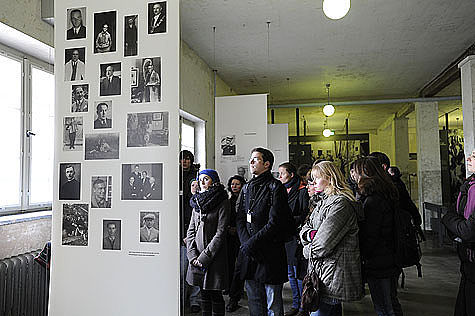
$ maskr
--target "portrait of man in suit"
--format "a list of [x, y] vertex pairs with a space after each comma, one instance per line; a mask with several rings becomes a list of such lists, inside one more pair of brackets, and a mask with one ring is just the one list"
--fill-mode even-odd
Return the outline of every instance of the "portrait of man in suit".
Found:
[[143, 216], [142, 221], [142, 226], [140, 229], [140, 242], [151, 242], [158, 243], [159, 241], [158, 218], [159, 213], [157, 212], [151, 213], [141, 212], [141, 216]]
[[68, 9], [69, 13], [69, 21], [67, 22], [70, 22], [71, 26], [67, 31], [67, 40], [76, 39], [82, 39], [86, 38], [86, 28], [83, 24], [83, 15], [82, 13], [83, 11], [85, 16], [86, 8], [84, 7], [82, 8]]
[[76, 81], [85, 79], [85, 48], [75, 48], [71, 49], [65, 49], [65, 81]]
[[154, 3], [149, 3], [149, 25], [148, 34], [162, 33], [166, 32], [166, 2], [158, 2]]
[[106, 102], [98, 102], [97, 106], [96, 107], [96, 118], [94, 121], [94, 129], [112, 128], [112, 120], [110, 117], [109, 103], [113, 103], [110, 101]]
[[86, 95], [87, 97], [88, 91], [88, 84], [84, 84], [86, 85], [73, 85], [72, 88], [72, 101], [71, 112], [88, 112], [88, 101]]
[[104, 220], [103, 223], [104, 236], [103, 239], [103, 250], [120, 250], [121, 248], [121, 232], [120, 234], [121, 226], [121, 221], [119, 220]]
[[104, 75], [100, 80], [100, 96], [104, 96], [119, 95], [121, 94], [121, 79], [116, 73], [120, 74], [120, 62], [115, 64], [101, 65], [101, 70], [105, 67]]

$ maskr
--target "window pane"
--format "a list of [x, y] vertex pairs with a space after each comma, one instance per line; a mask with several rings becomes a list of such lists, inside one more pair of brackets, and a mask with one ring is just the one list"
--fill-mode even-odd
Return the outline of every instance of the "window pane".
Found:
[[37, 135], [31, 137], [32, 144], [31, 167], [30, 180], [31, 178], [30, 199], [30, 205], [42, 203], [51, 202], [53, 195], [52, 191], [53, 187], [53, 170], [54, 148], [54, 75], [32, 67], [32, 131]]
[[0, 93], [2, 100], [0, 107], [0, 146], [2, 153], [0, 156], [1, 165], [5, 167], [0, 178], [0, 207], [13, 206], [19, 206], [21, 199], [21, 123], [21, 105], [22, 101], [21, 94], [21, 63], [0, 55]]
[[194, 153], [194, 127], [184, 123], [182, 125], [182, 139], [181, 149], [184, 150], [188, 150], [193, 153]]

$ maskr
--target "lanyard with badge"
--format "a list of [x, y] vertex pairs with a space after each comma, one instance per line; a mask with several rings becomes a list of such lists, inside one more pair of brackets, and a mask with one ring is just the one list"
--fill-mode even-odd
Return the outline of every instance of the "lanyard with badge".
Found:
[[267, 186], [268, 185], [263, 184], [256, 193], [256, 197], [255, 199], [249, 200], [249, 207], [247, 211], [247, 222], [251, 224], [252, 222], [252, 215], [254, 211], [253, 210], [254, 206], [264, 198], [264, 193]]

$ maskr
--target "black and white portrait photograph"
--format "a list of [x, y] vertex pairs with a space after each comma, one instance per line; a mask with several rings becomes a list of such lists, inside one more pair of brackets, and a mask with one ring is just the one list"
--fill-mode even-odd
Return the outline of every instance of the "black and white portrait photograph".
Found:
[[83, 146], [83, 117], [79, 116], [72, 117], [64, 117], [63, 134], [63, 151], [78, 151], [82, 150]]
[[65, 49], [65, 76], [64, 81], [77, 81], [85, 79], [85, 48], [83, 47], [81, 48], [75, 48]]
[[127, 147], [138, 147], [161, 146], [168, 146], [169, 128], [169, 112], [148, 112], [146, 113], [129, 113], [127, 119]]
[[87, 84], [82, 84], [78, 85], [72, 85], [71, 98], [71, 111], [72, 113], [79, 112], [88, 112], [88, 97], [89, 85]]
[[81, 163], [60, 163], [59, 178], [59, 200], [80, 200], [81, 182]]
[[138, 15], [130, 15], [124, 17], [124, 57], [132, 56], [136, 56], [138, 53]]
[[135, 59], [134, 65], [131, 69], [131, 103], [136, 103], [161, 102], [161, 57], [152, 57], [154, 58]]
[[106, 96], [121, 95], [121, 63], [110, 63], [106, 64], [100, 64], [100, 96]]
[[166, 2], [165, 1], [161, 2], [148, 3], [148, 34], [164, 33], [167, 31], [166, 12]]
[[116, 30], [117, 20], [117, 12], [115, 11], [106, 12], [94, 13], [94, 53], [102, 53], [115, 52], [116, 50], [117, 28]]
[[122, 185], [121, 200], [162, 200], [163, 190], [163, 163], [139, 163], [135, 164], [122, 164]]
[[103, 219], [103, 235], [102, 250], [121, 250], [121, 220], [111, 219]]
[[239, 165], [241, 166], [237, 166], [237, 171], [236, 169], [237, 175], [242, 176], [247, 182], [249, 179], [249, 165]]
[[153, 211], [140, 211], [140, 242], [155, 243], [159, 243], [159, 212]]
[[95, 113], [94, 116], [94, 121], [93, 125], [94, 129], [101, 129], [112, 128], [112, 103], [111, 99], [106, 101], [98, 101], [94, 102]]
[[63, 204], [62, 219], [62, 245], [75, 246], [88, 246], [88, 224], [89, 220], [88, 215], [89, 207], [88, 209], [88, 204]]
[[221, 137], [221, 144], [222, 156], [235, 156], [236, 154], [236, 149], [235, 140], [236, 136], [234, 135], [229, 135]]
[[73, 8], [67, 9], [67, 24], [66, 39], [69, 40], [78, 39], [82, 39], [86, 38], [86, 8], [84, 7], [80, 7], [78, 8]]
[[114, 159], [119, 159], [119, 133], [98, 133], [96, 134], [85, 134], [85, 160], [91, 160]]
[[91, 176], [91, 208], [111, 208], [112, 194], [112, 176]]

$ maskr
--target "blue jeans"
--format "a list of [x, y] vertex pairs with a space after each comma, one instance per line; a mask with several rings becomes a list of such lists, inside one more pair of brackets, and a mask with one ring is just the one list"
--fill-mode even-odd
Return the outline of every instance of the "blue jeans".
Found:
[[302, 280], [297, 279], [297, 266], [288, 265], [288, 277], [292, 292], [292, 307], [300, 309], [301, 301], [302, 289], [303, 291], [302, 284]]
[[200, 306], [200, 286], [195, 286], [189, 285], [186, 281], [186, 275], [188, 267], [187, 251], [186, 246], [181, 245], [181, 249], [180, 260], [181, 265], [180, 270], [181, 274], [180, 287], [182, 298], [183, 303], [188, 295], [189, 295], [190, 306]]
[[320, 306], [319, 310], [316, 311], [311, 313], [310, 316], [341, 316], [342, 314], [342, 305], [340, 301], [336, 299], [327, 298], [323, 297], [320, 302]]
[[246, 280], [245, 283], [248, 299], [248, 304], [250, 316], [283, 316], [284, 313], [283, 308], [282, 292], [283, 284], [275, 285], [265, 284], [251, 280]]
[[391, 278], [377, 279], [372, 277], [368, 277], [367, 280], [371, 296], [373, 302], [374, 308], [378, 316], [395, 316], [392, 303], [394, 293], [392, 293]]

